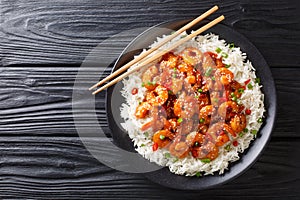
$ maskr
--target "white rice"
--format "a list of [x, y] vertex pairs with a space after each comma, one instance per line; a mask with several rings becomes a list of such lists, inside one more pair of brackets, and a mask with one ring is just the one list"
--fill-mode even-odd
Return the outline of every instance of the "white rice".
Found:
[[[169, 150], [160, 148], [154, 152], [152, 148], [153, 143], [151, 139], [153, 134], [150, 131], [145, 134], [140, 130], [142, 125], [152, 119], [137, 119], [135, 116], [135, 111], [138, 104], [144, 97], [146, 90], [142, 85], [142, 81], [140, 77], [143, 72], [135, 72], [123, 81], [124, 86], [121, 92], [127, 101], [121, 106], [121, 116], [126, 122], [121, 124], [128, 133], [133, 142], [136, 147], [136, 151], [141, 154], [145, 158], [162, 166], [168, 166], [171, 172], [182, 175], [191, 176], [202, 174], [203, 175], [213, 174], [218, 171], [222, 175], [228, 167], [229, 163], [239, 160], [240, 156], [239, 153], [243, 153], [249, 146], [250, 142], [257, 136], [253, 132], [258, 131], [262, 125], [257, 120], [263, 117], [264, 111], [264, 96], [259, 88], [263, 87], [255, 82], [255, 70], [250, 61], [246, 60], [246, 54], [242, 52], [239, 47], [229, 48], [229, 44], [222, 40], [215, 34], [209, 34], [202, 36], [202, 35], [195, 38], [174, 50], [175, 55], [186, 47], [195, 47], [199, 49], [203, 52], [209, 51], [214, 52], [218, 47], [223, 51], [218, 54], [220, 57], [222, 53], [226, 53], [229, 57], [223, 59], [223, 63], [231, 65], [228, 69], [234, 73], [234, 79], [239, 82], [242, 83], [251, 78], [250, 84], [253, 86], [253, 89], [246, 89], [239, 100], [244, 106], [252, 111], [250, 115], [246, 115], [248, 132], [235, 138], [238, 142], [238, 146], [230, 145], [230, 151], [225, 149], [226, 144], [219, 149], [219, 156], [214, 160], [208, 163], [204, 163], [200, 160], [194, 158], [190, 155], [180, 160], [169, 154]], [[160, 48], [160, 50], [167, 49], [169, 45], [187, 34], [182, 32], [182, 34]], [[135, 95], [131, 94], [132, 88], [137, 88], [139, 92]], [[153, 43], [150, 47], [156, 45], [164, 36]]]

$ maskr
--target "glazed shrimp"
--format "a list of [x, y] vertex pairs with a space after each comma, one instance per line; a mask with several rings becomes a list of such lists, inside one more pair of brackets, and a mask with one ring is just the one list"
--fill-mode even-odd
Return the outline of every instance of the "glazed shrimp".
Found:
[[205, 52], [203, 55], [203, 60], [202, 67], [204, 72], [205, 72], [210, 68], [214, 68], [216, 67], [215, 63], [208, 52]]
[[243, 86], [238, 82], [234, 80], [229, 86], [229, 91], [233, 93], [235, 97], [236, 96], [238, 98], [240, 98], [244, 90], [244, 86]]
[[157, 76], [158, 72], [158, 68], [154, 65], [150, 67], [143, 73], [142, 78], [142, 82], [143, 82], [145, 87], [149, 90], [153, 90], [156, 86], [157, 85], [153, 84], [153, 80], [156, 74]]
[[237, 103], [233, 101], [227, 101], [225, 102], [224, 102], [220, 105], [218, 109], [218, 113], [221, 117], [225, 119], [229, 117], [230, 117], [230, 113], [238, 113], [239, 111], [239, 107]]
[[187, 143], [182, 141], [175, 141], [170, 145], [169, 149], [170, 153], [174, 156], [179, 158], [183, 158], [187, 156], [189, 152], [189, 147]]
[[246, 116], [243, 114], [236, 114], [230, 121], [230, 125], [233, 130], [238, 133], [239, 132], [243, 131], [246, 127], [247, 123], [246, 122]]
[[136, 117], [142, 119], [140, 118], [145, 118], [149, 112], [150, 108], [151, 110], [151, 105], [147, 102], [141, 102], [141, 104], [137, 106], [135, 114]]
[[197, 147], [192, 150], [192, 155], [193, 157], [202, 159], [207, 158], [211, 160], [213, 160], [218, 157], [219, 151], [218, 147], [214, 144], [212, 142], [208, 141], [205, 145], [198, 147]]
[[158, 131], [154, 134], [152, 139], [154, 143], [155, 143], [159, 146], [158, 147], [162, 148], [167, 146], [171, 141], [174, 137], [174, 136], [170, 131], [166, 130], [161, 130], [159, 131]]
[[211, 118], [212, 113], [213, 115], [213, 109], [214, 109], [212, 105], [208, 105], [206, 106], [205, 106], [200, 109], [199, 116], [200, 123], [207, 125], [210, 124]]
[[231, 71], [226, 68], [222, 67], [223, 68], [218, 68], [215, 73], [215, 75], [217, 79], [218, 80], [224, 85], [228, 85], [233, 81], [234, 75]]
[[158, 85], [154, 90], [147, 93], [146, 97], [146, 101], [150, 103], [151, 105], [156, 106], [160, 106], [164, 104], [167, 101], [168, 97], [168, 90], [164, 87], [160, 85]]
[[211, 150], [206, 156], [205, 158], [207, 158], [211, 160], [213, 160], [217, 158], [219, 154], [219, 148], [215, 145], [214, 145]]
[[215, 143], [217, 139], [218, 136], [224, 134], [230, 134], [234, 137], [236, 137], [236, 134], [234, 130], [228, 124], [221, 122], [219, 122], [214, 124], [210, 127], [209, 128], [207, 132], [207, 137], [212, 141]]
[[169, 52], [171, 53], [167, 53], [162, 56], [161, 66], [162, 68], [167, 67], [173, 69], [175, 67], [176, 67], [178, 60], [178, 56], [175, 56], [173, 53]]
[[215, 145], [218, 146], [222, 146], [228, 142], [230, 140], [228, 135], [224, 132], [222, 132], [218, 135], [220, 136], [217, 136]]
[[188, 63], [190, 65], [195, 67], [197, 65], [202, 63], [203, 57], [203, 53], [199, 50], [198, 49], [193, 47], [191, 47], [184, 49], [180, 54], [181, 58], [182, 57], [184, 61], [184, 62]]
[[193, 71], [193, 67], [187, 63], [182, 61], [180, 62], [179, 63], [177, 67], [180, 72], [184, 72], [185, 73]]
[[189, 133], [186, 137], [185, 141], [188, 145], [189, 147], [193, 147], [202, 145], [204, 141], [205, 137], [204, 135], [196, 132], [193, 132]]
[[185, 98], [185, 94], [184, 94], [175, 101], [174, 106], [174, 114], [178, 117], [187, 118], [191, 118], [196, 112], [199, 108], [199, 106], [195, 97], [190, 96], [186, 96]]
[[164, 129], [174, 132], [176, 132], [178, 126], [178, 122], [176, 118], [171, 118], [173, 119], [166, 120], [164, 124]]

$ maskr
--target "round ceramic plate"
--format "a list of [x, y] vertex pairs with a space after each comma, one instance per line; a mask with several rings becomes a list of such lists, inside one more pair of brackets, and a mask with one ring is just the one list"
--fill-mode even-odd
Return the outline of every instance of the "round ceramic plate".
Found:
[[[204, 33], [213, 33], [218, 35], [228, 43], [232, 43], [241, 48], [241, 50], [247, 54], [247, 58], [251, 61], [256, 70], [256, 75], [261, 78], [262, 90], [265, 96], [264, 102], [266, 110], [264, 123], [257, 135], [258, 137], [253, 141], [248, 149], [241, 155], [239, 160], [229, 165], [229, 169], [222, 175], [217, 174], [200, 177], [188, 177], [171, 173], [167, 167], [162, 168], [162, 169], [144, 174], [150, 180], [161, 185], [176, 189], [197, 190], [213, 187], [227, 182], [240, 175], [248, 169], [257, 159], [265, 147], [270, 137], [275, 119], [276, 109], [276, 93], [273, 79], [269, 68], [263, 57], [252, 43], [251, 43], [242, 35], [226, 25], [218, 24]], [[125, 122], [120, 116], [120, 110], [121, 104], [125, 102], [125, 98], [121, 96], [120, 91], [123, 85], [118, 84], [107, 89], [106, 104], [106, 108], [109, 122], [109, 126], [112, 132], [113, 139], [116, 145], [129, 151], [134, 151], [133, 143], [125, 131], [121, 128], [120, 123]], [[153, 27], [147, 30], [135, 38], [126, 48], [120, 56], [114, 66], [113, 72], [128, 62], [143, 49], [146, 48], [155, 41], [157, 37], [170, 33], [170, 30], [177, 30], [190, 20], [180, 20], [176, 21], [166, 22]], [[204, 24], [205, 22], [193, 26], [190, 30], [195, 30]]]

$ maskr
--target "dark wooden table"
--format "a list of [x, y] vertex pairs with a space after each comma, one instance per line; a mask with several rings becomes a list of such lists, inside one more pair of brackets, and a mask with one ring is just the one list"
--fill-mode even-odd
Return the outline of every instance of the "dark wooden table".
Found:
[[[200, 1], [196, 0], [181, 1], [177, 0], [160, 1], [142, 0], [26, 0], [0, 0], [0, 7], [0, 133], [0, 199], [29, 198], [52, 199], [214, 199], [300, 199], [300, 132], [300, 111], [299, 107], [300, 97], [300, 13], [297, 1], [251, 0]], [[169, 189], [153, 183], [139, 174], [130, 174], [112, 169], [102, 164], [88, 152], [78, 136], [73, 120], [72, 105], [73, 85], [79, 68], [84, 59], [94, 47], [111, 36], [130, 29], [152, 26], [163, 21], [196, 17], [215, 4], [220, 6], [219, 14], [224, 14], [227, 19], [223, 22], [246, 36], [259, 50], [265, 58], [271, 69], [276, 84], [278, 99], [278, 110], [275, 128], [266, 149], [256, 163], [245, 173], [236, 179], [220, 187], [203, 191], [183, 191]], [[106, 118], [104, 100], [105, 93], [97, 95], [97, 115], [104, 130], [109, 134]], [[121, 51], [135, 35], [126, 34], [114, 44], [114, 50]], [[116, 55], [109, 50], [100, 55], [112, 59], [117, 59]], [[85, 111], [83, 126], [89, 127], [89, 112]], [[86, 77], [99, 77], [92, 70]], [[90, 138], [96, 147], [98, 139]], [[85, 102], [77, 102], [83, 106]], [[87, 80], [90, 86], [93, 82]]]

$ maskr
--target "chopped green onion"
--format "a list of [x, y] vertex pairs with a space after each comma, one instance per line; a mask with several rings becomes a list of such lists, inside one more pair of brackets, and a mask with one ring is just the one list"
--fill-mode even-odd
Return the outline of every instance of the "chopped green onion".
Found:
[[142, 102], [141, 101], [137, 102], [139, 103], [140, 106]]
[[204, 123], [205, 121], [204, 117], [203, 119], [202, 117], [199, 121], [200, 123]]
[[260, 118], [256, 121], [259, 123], [263, 123], [263, 119], [261, 118]]
[[196, 175], [196, 177], [201, 177], [203, 175], [199, 172], [197, 172]]
[[161, 135], [159, 136], [161, 140], [164, 140], [165, 138], [165, 136], [163, 135]]
[[205, 75], [206, 76], [210, 76], [212, 72], [213, 69], [214, 68], [210, 67], [206, 70]]
[[166, 153], [164, 154], [165, 158], [170, 158], [171, 157], [170, 153]]
[[228, 54], [224, 52], [223, 51], [221, 55], [223, 56], [221, 57], [228, 58]]
[[231, 145], [229, 144], [225, 146], [225, 150], [230, 151], [231, 147], [230, 149]]
[[253, 87], [251, 83], [250, 83], [247, 85], [248, 89], [252, 89]]
[[232, 65], [229, 64], [225, 64], [225, 67], [228, 68]]
[[215, 51], [218, 53], [220, 53], [222, 51], [221, 48], [218, 47], [218, 49], [217, 47]]
[[194, 146], [197, 146], [195, 147], [199, 146], [199, 142], [196, 141], [194, 144]]
[[231, 95], [233, 98], [235, 96], [234, 92], [231, 92], [230, 96]]
[[183, 38], [187, 36], [188, 35], [181, 35], [180, 38]]
[[249, 131], [246, 127], [243, 131], [245, 133], [247, 133]]
[[213, 75], [212, 80], [214, 80], [215, 82], [215, 77]]
[[231, 49], [234, 48], [234, 43], [230, 43], [232, 44], [229, 44], [229, 48]]
[[255, 134], [257, 134], [257, 130], [251, 130], [251, 134], [257, 135]]
[[239, 137], [243, 137], [244, 135], [244, 133], [242, 131], [240, 134], [239, 132]]
[[255, 78], [255, 83], [260, 84], [260, 78]]
[[176, 162], [180, 159], [177, 158], [176, 157], [173, 161], [174, 164]]
[[238, 91], [241, 95], [244, 91], [244, 88], [239, 88]]
[[144, 81], [142, 84], [142, 87], [146, 86], [145, 85]]
[[170, 94], [174, 93], [170, 90], [168, 90], [168, 94], [172, 95]]
[[208, 158], [204, 158], [206, 159], [202, 159], [200, 160], [204, 163], [209, 163], [211, 160]]
[[197, 95], [195, 95], [195, 98], [198, 99], [200, 97]]
[[173, 69], [174, 72], [177, 72], [175, 71], [177, 70], [175, 66]]
[[147, 138], [149, 135], [149, 133], [148, 132], [144, 132], [144, 134]]
[[235, 95], [233, 98], [232, 96], [232, 101], [237, 101], [237, 97]]
[[180, 123], [184, 120], [182, 118], [178, 118], [177, 122]]
[[146, 144], [141, 144], [140, 148], [141, 147], [144, 147], [145, 145]]
[[202, 93], [204, 91], [202, 89], [198, 89], [198, 92]]
[[173, 78], [176, 78], [176, 73], [174, 73], [173, 76]]

